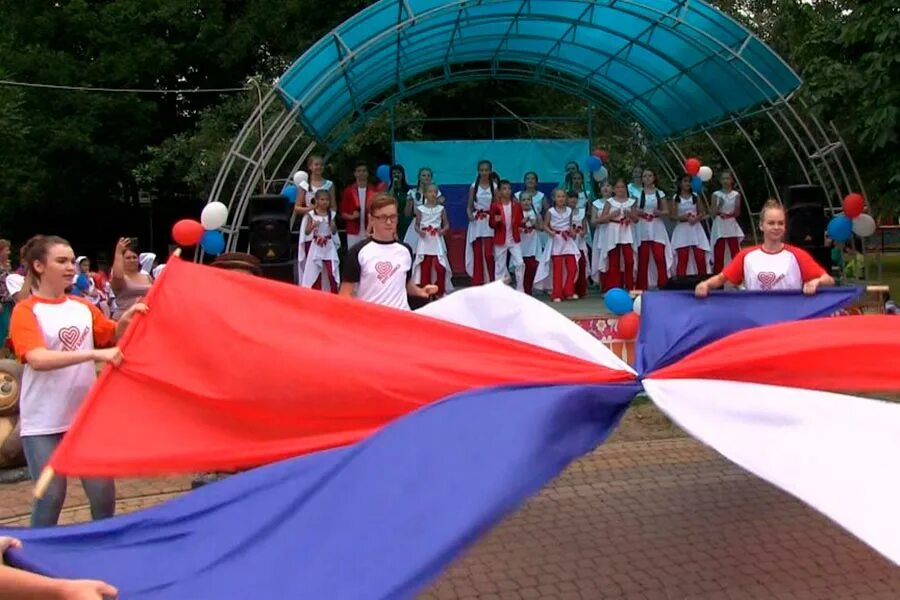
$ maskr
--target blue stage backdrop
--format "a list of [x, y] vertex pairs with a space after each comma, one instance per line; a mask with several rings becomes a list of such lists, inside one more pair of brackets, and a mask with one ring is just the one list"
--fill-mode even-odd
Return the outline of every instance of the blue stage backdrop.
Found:
[[445, 203], [452, 230], [458, 230], [467, 228], [466, 204], [468, 188], [476, 178], [478, 160], [489, 159], [500, 177], [512, 181], [515, 192], [523, 187], [524, 174], [529, 171], [538, 172], [541, 190], [547, 195], [558, 183], [563, 181], [566, 163], [573, 160], [582, 165], [590, 153], [588, 139], [550, 140], [531, 139], [525, 140], [442, 141], [430, 142], [395, 142], [394, 147], [395, 162], [404, 166], [410, 185], [415, 185], [418, 170], [422, 167], [430, 167], [434, 173], [434, 182], [438, 184], [446, 199]]

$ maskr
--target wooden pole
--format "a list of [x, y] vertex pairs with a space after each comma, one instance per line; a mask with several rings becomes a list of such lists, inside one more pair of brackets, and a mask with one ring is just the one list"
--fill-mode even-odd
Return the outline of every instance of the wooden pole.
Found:
[[37, 499], [41, 499], [49, 486], [55, 474], [54, 468], [46, 466], [42, 471], [40, 476], [36, 484], [34, 492], [34, 497]]

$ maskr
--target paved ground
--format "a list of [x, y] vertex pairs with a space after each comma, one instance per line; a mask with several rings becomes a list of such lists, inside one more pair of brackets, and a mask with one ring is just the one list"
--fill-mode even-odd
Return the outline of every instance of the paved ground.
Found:
[[[900, 570], [800, 503], [731, 465], [692, 440], [676, 438], [647, 441], [616, 441], [573, 465], [555, 482], [485, 538], [451, 568], [422, 596], [423, 600], [483, 600], [539, 598], [549, 600], [625, 598], [638, 600], [713, 599], [900, 599]], [[123, 481], [119, 486], [121, 512], [148, 506], [188, 488], [188, 478]], [[0, 485], [0, 523], [25, 522], [30, 490], [29, 484]], [[63, 521], [87, 519], [79, 485], [74, 485]]]

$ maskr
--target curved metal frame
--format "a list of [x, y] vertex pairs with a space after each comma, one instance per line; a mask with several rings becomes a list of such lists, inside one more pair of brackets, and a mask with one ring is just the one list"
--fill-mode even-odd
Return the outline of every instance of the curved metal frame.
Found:
[[[574, 63], [547, 53], [516, 53], [514, 57], [503, 59], [503, 47], [509, 37], [546, 40], [542, 36], [511, 34], [525, 17], [567, 23], [570, 28], [589, 27], [611, 35], [619, 35], [606, 27], [570, 18], [524, 12], [530, 0], [523, 0], [515, 13], [497, 13], [479, 16], [480, 22], [506, 19], [510, 23], [506, 34], [492, 50], [453, 55], [453, 59], [484, 63], [489, 66], [456, 69], [446, 62], [453, 44], [494, 36], [456, 37], [469, 1], [457, 0], [414, 16], [405, 2], [399, 3], [397, 24], [376, 34], [355, 49], [348, 48], [340, 38], [338, 27], [322, 40], [334, 40], [343, 57], [297, 100], [278, 87], [270, 91], [253, 111], [234, 140], [213, 185], [209, 201], [224, 201], [229, 208], [229, 222], [224, 229], [228, 250], [235, 252], [250, 197], [258, 191], [269, 192], [290, 178], [316, 146], [323, 145], [327, 154], [339, 147], [365, 123], [406, 98], [456, 81], [503, 80], [525, 81], [541, 86], [565, 91], [580, 90], [588, 102], [616, 121], [626, 123], [641, 122], [641, 111], [635, 111], [636, 98], [610, 97], [606, 90], [591, 85]], [[682, 171], [684, 156], [678, 144], [698, 133], [706, 137], [735, 176], [737, 188], [743, 194], [748, 215], [752, 218], [750, 199], [714, 133], [732, 124], [758, 159], [776, 198], [781, 199], [779, 187], [766, 162], [746, 128], [745, 121], [758, 117], [767, 118], [788, 145], [807, 182], [824, 187], [833, 213], [846, 192], [864, 189], [848, 148], [832, 123], [830, 134], [800, 100], [801, 115], [790, 96], [784, 96], [740, 54], [748, 42], [757, 38], [750, 33], [737, 50], [677, 16], [635, 0], [614, 0], [616, 8], [648, 23], [647, 28], [614, 54], [575, 43], [579, 50], [601, 56], [602, 63], [591, 72], [599, 72], [616, 62], [635, 70], [643, 77], [655, 79], [660, 91], [676, 77], [691, 76], [683, 71], [663, 80], [627, 62], [628, 50], [633, 44], [655, 53], [680, 69], [688, 71], [717, 58], [743, 64], [736, 72], [771, 101], [738, 113], [726, 113], [718, 121], [693, 128], [673, 138], [656, 139], [650, 151], [672, 178]], [[323, 91], [335, 78], [347, 77], [350, 65], [360, 67], [361, 55], [391, 38], [397, 47], [397, 70], [394, 79], [371, 93], [363, 103], [354, 98], [354, 113], [325, 134], [315, 131], [300, 108]], [[416, 25], [418, 36], [427, 20], [449, 11], [456, 11], [458, 17], [442, 65], [428, 60], [410, 65], [416, 67], [407, 79], [419, 78], [412, 86], [400, 78], [402, 31]], [[693, 65], [678, 65], [656, 51], [644, 37], [661, 25], [697, 49], [715, 49]], [[678, 30], [688, 30], [698, 34], [696, 39]], [[662, 149], [666, 149], [673, 159], [665, 160]], [[678, 5], [679, 15], [685, 8], [687, 0]], [[595, 3], [585, 0], [587, 13]], [[673, 99], [686, 109], [687, 105], [679, 98]], [[285, 107], [285, 99], [292, 100], [291, 108]], [[435, 70], [440, 74], [426, 77]], [[306, 55], [318, 50], [316, 45]], [[755, 240], [756, 227], [751, 228]]]

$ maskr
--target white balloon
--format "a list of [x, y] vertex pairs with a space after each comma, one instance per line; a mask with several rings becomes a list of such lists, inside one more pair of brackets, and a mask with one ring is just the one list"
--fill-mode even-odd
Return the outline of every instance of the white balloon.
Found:
[[300, 185], [304, 182], [308, 181], [308, 174], [302, 170], [295, 173], [293, 177], [294, 184], [298, 187], [303, 187]]
[[306, 192], [309, 192], [310, 189], [308, 181], [303, 181], [298, 184], [298, 187], [302, 189]]
[[870, 236], [875, 232], [877, 227], [874, 219], [870, 214], [863, 213], [852, 220], [852, 227], [853, 231], [857, 236], [865, 238]]
[[712, 169], [708, 166], [704, 166], [706, 165], [700, 167], [698, 174], [702, 182], [707, 182], [711, 180], [713, 175]]
[[205, 230], [215, 230], [225, 225], [228, 217], [228, 209], [222, 202], [210, 202], [202, 209], [200, 221]]
[[604, 181], [608, 179], [608, 172], [605, 166], [601, 166], [599, 170], [592, 172], [592, 177], [595, 182], [599, 183]]
[[632, 307], [633, 312], [640, 316], [642, 311], [642, 295], [637, 295], [633, 302], [633, 309]]

